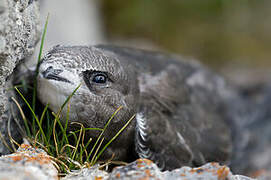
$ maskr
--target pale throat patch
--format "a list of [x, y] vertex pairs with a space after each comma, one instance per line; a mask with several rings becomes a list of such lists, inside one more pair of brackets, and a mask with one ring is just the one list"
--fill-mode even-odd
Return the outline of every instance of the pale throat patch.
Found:
[[61, 88], [60, 83], [52, 82], [52, 80], [43, 79], [43, 78], [38, 81], [39, 92], [38, 90], [38, 92], [39, 100], [40, 98], [44, 105], [45, 104], [49, 104], [50, 109], [55, 112], [57, 112], [62, 105], [64, 103], [68, 96], [65, 95], [62, 88], [65, 88], [62, 86]]

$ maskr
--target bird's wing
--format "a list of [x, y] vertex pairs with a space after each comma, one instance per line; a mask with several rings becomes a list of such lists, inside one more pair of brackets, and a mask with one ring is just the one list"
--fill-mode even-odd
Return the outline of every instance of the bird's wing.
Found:
[[202, 78], [210, 78], [207, 71], [196, 70], [182, 79], [178, 78], [184, 76], [178, 67], [169, 65], [161, 73], [154, 75], [146, 75], [141, 78], [141, 88], [142, 100], [140, 112], [137, 117], [137, 133], [136, 137], [137, 151], [140, 157], [148, 158], [156, 161], [162, 168], [171, 169], [185, 165], [200, 165], [208, 161], [214, 161], [225, 162], [230, 158], [231, 150], [231, 139], [230, 130], [225, 121], [226, 117], [223, 111], [223, 104], [217, 88], [218, 85], [210, 79], [205, 79], [202, 81], [212, 81], [203, 83], [190, 81], [196, 81], [193, 76], [199, 76]]
[[227, 105], [224, 102], [226, 96], [231, 96], [231, 92], [226, 88], [223, 79], [213, 73], [206, 68], [197, 63], [179, 59], [174, 56], [168, 56], [164, 54], [111, 46], [99, 46], [102, 50], [113, 52], [120, 60], [128, 62], [135, 65], [139, 72], [138, 76], [141, 96], [141, 103], [139, 112], [137, 116], [136, 141], [136, 150], [140, 157], [144, 158], [148, 158], [157, 162], [162, 168], [171, 169], [185, 165], [199, 165], [207, 161], [214, 161], [225, 162], [230, 158], [232, 146], [231, 133], [226, 121], [226, 114], [225, 110]]

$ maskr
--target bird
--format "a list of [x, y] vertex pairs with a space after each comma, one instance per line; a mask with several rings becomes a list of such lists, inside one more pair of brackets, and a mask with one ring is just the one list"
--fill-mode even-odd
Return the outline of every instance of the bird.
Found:
[[[120, 135], [107, 149], [101, 156], [105, 159], [114, 156], [115, 160], [130, 161], [139, 158], [146, 158], [152, 160], [163, 170], [171, 170], [183, 166], [199, 166], [208, 162], [219, 162], [223, 164], [229, 164], [234, 156], [239, 156], [233, 152], [241, 148], [240, 142], [244, 139], [240, 133], [240, 122], [246, 113], [240, 113], [246, 111], [246, 102], [235, 88], [222, 77], [208, 68], [193, 59], [188, 60], [178, 55], [110, 45], [80, 46], [68, 46], [56, 45], [44, 56], [39, 65], [39, 74], [37, 78], [37, 87], [38, 98], [44, 105], [48, 104], [52, 111], [57, 112], [65, 101], [80, 84], [80, 88], [75, 92], [70, 101], [69, 128], [74, 128], [71, 122], [78, 122], [89, 128], [103, 128], [112, 115], [118, 108], [122, 107], [113, 118], [104, 134], [105, 142], [110, 141], [114, 136], [128, 121], [131, 117], [136, 116]], [[99, 132], [93, 131], [86, 131], [86, 137], [95, 139], [99, 136]], [[63, 108], [63, 117], [67, 112], [67, 108]], [[61, 118], [63, 124], [65, 119]]]

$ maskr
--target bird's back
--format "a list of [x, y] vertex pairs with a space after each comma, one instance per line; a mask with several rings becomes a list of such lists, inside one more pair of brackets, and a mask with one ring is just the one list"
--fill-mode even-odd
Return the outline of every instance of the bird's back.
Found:
[[150, 158], [169, 169], [173, 169], [182, 165], [199, 165], [209, 161], [228, 162], [232, 155], [232, 123], [229, 116], [229, 99], [233, 100], [238, 96], [225, 82], [221, 77], [212, 72], [207, 68], [192, 60], [188, 61], [180, 57], [153, 52], [110, 46], [96, 46], [99, 48], [110, 53], [114, 53], [121, 62], [134, 66], [137, 70], [141, 95], [141, 105], [139, 111], [142, 120], [138, 122], [138, 137], [136, 140], [138, 153], [141, 157]]

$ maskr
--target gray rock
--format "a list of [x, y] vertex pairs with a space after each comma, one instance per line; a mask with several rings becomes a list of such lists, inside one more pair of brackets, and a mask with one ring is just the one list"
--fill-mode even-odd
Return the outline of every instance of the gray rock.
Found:
[[[124, 179], [130, 180], [147, 179], [176, 180], [174, 179], [187, 180], [192, 180], [196, 179], [205, 180], [253, 180], [252, 178], [240, 175], [233, 175], [228, 166], [222, 166], [217, 163], [209, 163], [197, 168], [191, 168], [186, 166], [172, 171], [161, 171], [156, 164], [149, 160], [145, 159], [139, 159], [125, 166], [121, 166], [114, 168], [112, 172], [110, 173], [99, 169], [101, 165], [96, 165], [90, 168], [85, 168], [71, 172], [60, 180], [95, 180], [99, 179], [110, 180]], [[43, 150], [34, 148], [28, 145], [23, 144], [19, 148], [16, 153], [0, 157], [0, 179], [6, 179], [17, 180], [30, 179], [28, 180], [37, 179], [45, 180], [50, 179], [58, 179], [58, 174], [53, 162], [51, 159]], [[263, 176], [259, 179], [267, 179], [271, 176]]]
[[64, 180], [96, 180], [100, 178], [101, 179], [108, 179], [109, 175], [106, 171], [99, 170], [99, 165], [95, 165], [94, 167], [88, 168], [84, 168], [80, 170], [76, 171], [74, 171], [70, 174], [61, 179]]
[[145, 159], [139, 159], [131, 163], [126, 166], [121, 166], [114, 169], [108, 176], [107, 174], [103, 175], [99, 169], [98, 171], [98, 167], [88, 169], [84, 169], [80, 171], [78, 175], [69, 175], [62, 179], [68, 180], [79, 179], [81, 180], [98, 178], [106, 180], [116, 180], [120, 179], [125, 180], [137, 180], [142, 179], [155, 180], [159, 179], [168, 180], [198, 180], [196, 179], [203, 180], [252, 180], [254, 179], [246, 176], [238, 175], [233, 175], [229, 168], [226, 166], [221, 166], [217, 163], [209, 163], [197, 168], [183, 167], [172, 171], [168, 171], [162, 172], [152, 161]]
[[163, 175], [163, 174], [158, 167], [158, 166], [151, 161], [146, 159], [139, 159], [131, 163], [126, 166], [121, 166], [114, 169], [110, 175], [109, 179], [162, 179], [166, 178]]
[[0, 179], [19, 180], [38, 180], [36, 179], [43, 180], [47, 180], [58, 179], [58, 174], [57, 170], [54, 166], [50, 158], [43, 150], [39, 149], [32, 148], [31, 146], [25, 145], [21, 145], [21, 146], [16, 153], [11, 154], [0, 157]]
[[[33, 53], [35, 45], [40, 36], [39, 15], [39, 5], [38, 1], [26, 0], [14, 1], [16, 0], [1, 0], [0, 3], [0, 126], [0, 130], [5, 137], [7, 136], [7, 122], [10, 117], [9, 107], [8, 98], [9, 91], [6, 89], [10, 88], [8, 81], [16, 65], [23, 59]], [[1, 142], [0, 147], [0, 154], [4, 154], [8, 152]]]

